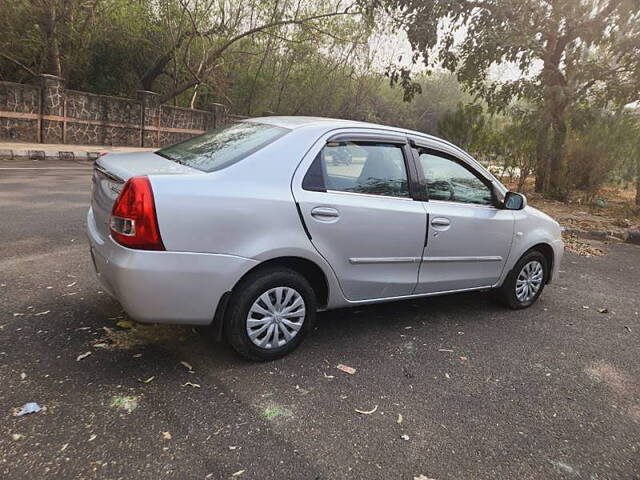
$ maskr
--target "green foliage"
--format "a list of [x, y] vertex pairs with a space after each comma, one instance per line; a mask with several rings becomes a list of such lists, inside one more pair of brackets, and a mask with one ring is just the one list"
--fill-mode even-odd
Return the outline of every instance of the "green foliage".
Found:
[[625, 111], [605, 111], [583, 105], [572, 112], [570, 124], [571, 128], [568, 136], [567, 151], [569, 188], [585, 191], [585, 199], [590, 202], [605, 182], [613, 180], [629, 181], [639, 172], [640, 162], [640, 125], [637, 118]]
[[438, 124], [438, 131], [442, 137], [459, 146], [467, 150], [475, 152], [484, 150], [490, 133], [490, 129], [488, 125], [488, 119], [484, 114], [484, 110], [482, 105], [475, 103], [466, 104], [459, 104], [457, 109], [444, 114]]
[[[449, 0], [387, 0], [383, 3], [396, 17], [399, 25], [403, 26], [416, 53], [420, 54], [427, 66], [440, 65], [456, 74], [458, 79], [474, 94], [485, 100], [492, 111], [506, 111], [514, 100], [525, 100], [536, 107], [549, 130], [540, 134], [538, 141], [539, 164], [537, 186], [558, 196], [567, 196], [567, 117], [572, 108], [579, 103], [593, 103], [601, 107], [620, 106], [637, 99], [640, 89], [640, 2], [624, 0], [569, 0], [554, 2], [543, 0], [483, 0], [471, 1]], [[490, 75], [493, 67], [506, 64], [514, 65], [521, 74], [515, 79], [495, 78]]]

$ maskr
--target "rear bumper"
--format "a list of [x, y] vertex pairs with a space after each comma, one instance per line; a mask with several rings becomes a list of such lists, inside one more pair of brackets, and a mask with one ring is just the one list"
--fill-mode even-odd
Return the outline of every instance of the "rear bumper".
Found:
[[97, 277], [107, 292], [119, 301], [129, 316], [140, 322], [207, 325], [212, 322], [218, 303], [225, 292], [230, 291], [238, 280], [258, 262], [254, 260], [231, 255], [183, 252], [132, 250], [115, 243], [110, 236], [104, 238], [97, 229], [91, 208], [87, 216], [88, 234], [93, 262]]

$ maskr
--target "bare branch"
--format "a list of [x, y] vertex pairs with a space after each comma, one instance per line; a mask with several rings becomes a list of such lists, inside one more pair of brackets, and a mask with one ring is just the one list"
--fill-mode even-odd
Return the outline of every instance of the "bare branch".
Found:
[[20, 67], [26, 71], [33, 76], [36, 76], [36, 74], [33, 70], [22, 63], [16, 59], [7, 54], [3, 52], [0, 52], [0, 56]]

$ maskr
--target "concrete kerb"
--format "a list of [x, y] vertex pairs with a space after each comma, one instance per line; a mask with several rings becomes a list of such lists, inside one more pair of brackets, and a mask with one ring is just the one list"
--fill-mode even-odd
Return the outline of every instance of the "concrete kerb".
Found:
[[0, 158], [12, 160], [39, 160], [84, 161], [95, 161], [101, 154], [108, 153], [107, 151], [102, 152], [98, 151], [72, 151], [41, 150], [19, 149], [0, 149]]
[[640, 231], [635, 230], [617, 231], [591, 230], [574, 229], [563, 227], [562, 229], [563, 233], [574, 235], [579, 238], [603, 241], [613, 241], [640, 245]]
[[4, 159], [29, 160], [51, 160], [74, 161], [94, 161], [101, 155], [113, 152], [128, 152], [151, 151], [156, 150], [156, 148], [124, 147], [77, 146], [67, 145], [49, 145], [27, 144], [23, 145], [13, 144], [4, 144], [0, 143], [0, 158]]

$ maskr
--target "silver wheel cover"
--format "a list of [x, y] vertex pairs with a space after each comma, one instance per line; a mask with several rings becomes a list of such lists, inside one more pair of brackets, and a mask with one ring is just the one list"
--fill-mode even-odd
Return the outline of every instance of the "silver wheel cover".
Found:
[[257, 346], [264, 349], [273, 349], [281, 347], [290, 342], [302, 328], [306, 313], [304, 300], [300, 293], [289, 287], [276, 287], [265, 292], [258, 297], [249, 310], [246, 322], [246, 330], [250, 340]]
[[525, 303], [531, 301], [541, 288], [544, 277], [544, 270], [542, 264], [536, 259], [525, 264], [520, 271], [517, 278], [515, 288], [516, 298], [521, 302]]

